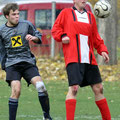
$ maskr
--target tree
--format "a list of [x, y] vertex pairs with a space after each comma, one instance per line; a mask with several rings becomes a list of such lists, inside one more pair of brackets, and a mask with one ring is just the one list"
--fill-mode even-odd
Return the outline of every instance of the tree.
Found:
[[[99, 21], [98, 30], [101, 36], [104, 40], [104, 41], [107, 46], [109, 52], [110, 60], [109, 64], [111, 65], [116, 64], [117, 64], [117, 25], [118, 21], [117, 16], [117, 1], [115, 0], [109, 0], [110, 4], [111, 2], [112, 9], [111, 14], [108, 18], [102, 19], [97, 20]], [[101, 57], [99, 55], [98, 57], [98, 64], [103, 64], [103, 61]]]

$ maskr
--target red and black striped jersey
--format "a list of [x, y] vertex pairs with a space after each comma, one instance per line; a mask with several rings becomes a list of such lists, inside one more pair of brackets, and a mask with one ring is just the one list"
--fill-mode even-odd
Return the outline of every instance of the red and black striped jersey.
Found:
[[53, 38], [57, 41], [60, 42], [62, 41], [62, 37], [67, 36], [70, 38], [70, 43], [68, 44], [62, 44], [63, 46], [63, 50], [65, 61], [66, 67], [69, 63], [73, 62], [86, 63], [94, 65], [98, 65], [97, 64], [94, 53], [94, 47], [101, 56], [101, 52], [105, 52], [108, 53], [107, 47], [105, 46], [104, 42], [101, 38], [98, 32], [95, 18], [93, 14], [91, 12], [84, 10], [82, 13], [78, 11], [75, 7], [72, 8], [67, 8], [61, 11], [61, 12], [57, 18], [53, 26], [52, 31]]

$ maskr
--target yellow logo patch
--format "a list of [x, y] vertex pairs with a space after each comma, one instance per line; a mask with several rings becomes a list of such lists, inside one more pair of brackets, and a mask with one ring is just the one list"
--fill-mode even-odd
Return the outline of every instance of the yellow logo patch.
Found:
[[23, 45], [22, 42], [21, 36], [20, 35], [18, 36], [11, 37], [12, 47], [18, 47]]

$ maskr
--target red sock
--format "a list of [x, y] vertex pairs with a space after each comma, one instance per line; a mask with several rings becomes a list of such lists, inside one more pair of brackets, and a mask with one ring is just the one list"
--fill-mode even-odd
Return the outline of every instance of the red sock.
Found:
[[68, 99], [68, 101], [67, 99], [65, 103], [66, 105], [66, 120], [74, 120], [74, 117], [76, 105], [76, 99]]
[[101, 99], [103, 100], [96, 101], [96, 103], [100, 111], [102, 116], [102, 120], [111, 120], [111, 116], [110, 111], [108, 106], [107, 101], [106, 99]]

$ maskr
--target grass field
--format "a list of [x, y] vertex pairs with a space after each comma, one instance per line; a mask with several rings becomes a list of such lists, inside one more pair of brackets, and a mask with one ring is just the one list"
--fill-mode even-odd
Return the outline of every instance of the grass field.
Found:
[[[28, 89], [26, 82], [25, 83], [23, 79], [22, 81], [22, 89], [21, 96], [19, 100], [19, 106], [17, 116], [17, 120], [42, 120], [42, 113], [40, 105], [38, 101], [37, 93], [33, 86], [31, 85]], [[51, 107], [51, 115], [53, 118], [53, 120], [65, 120], [65, 98], [67, 91], [67, 81], [63, 81], [59, 80], [57, 81], [44, 81], [48, 90], [50, 99]], [[77, 105], [75, 117], [75, 120], [101, 120], [100, 114], [99, 111], [94, 102], [94, 97], [92, 91], [90, 87], [86, 87], [79, 90], [77, 98]], [[108, 101], [108, 105], [109, 104], [112, 116], [112, 120], [120, 120], [120, 82], [118, 81], [114, 82], [105, 82], [103, 83], [104, 87], [104, 94], [106, 97]], [[10, 89], [7, 85], [2, 79], [0, 82], [0, 120], [8, 120], [8, 100], [10, 93]]]

